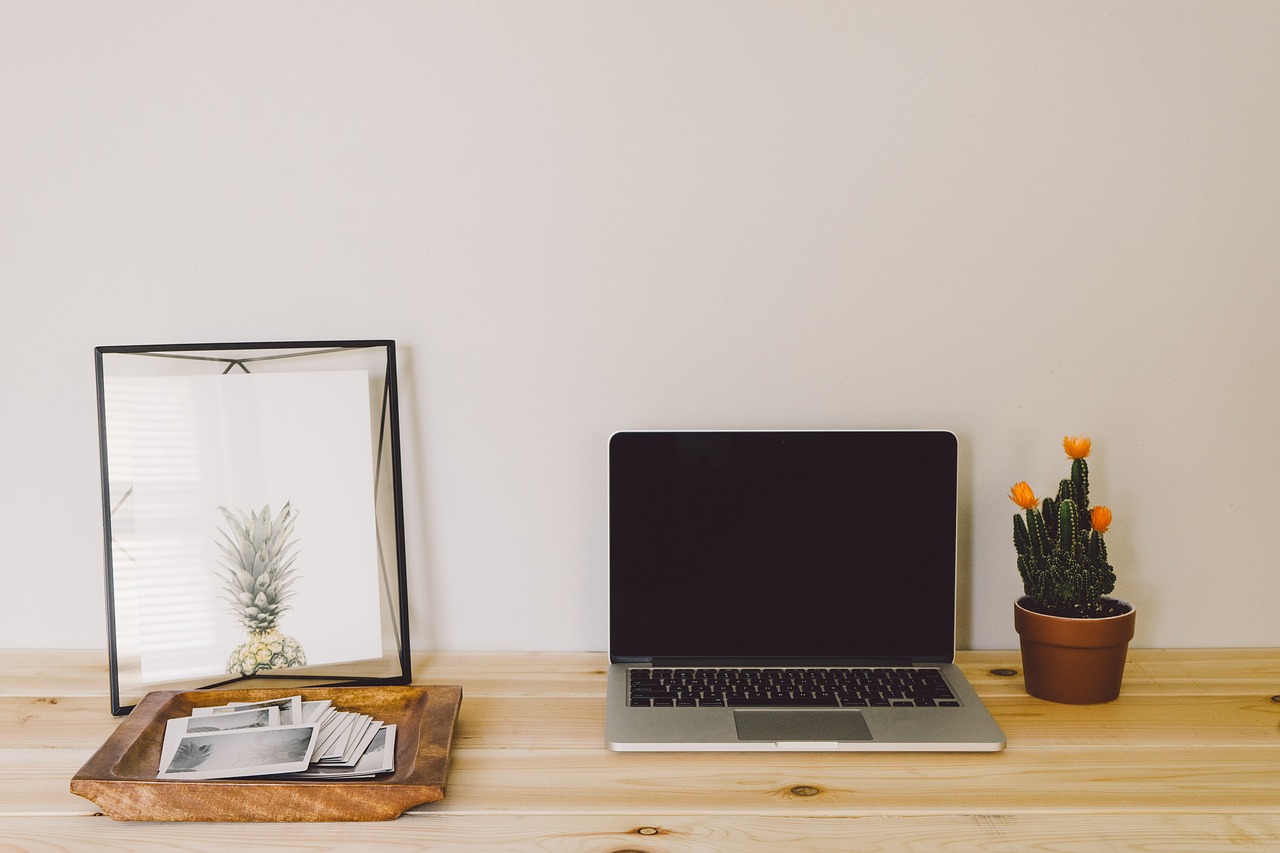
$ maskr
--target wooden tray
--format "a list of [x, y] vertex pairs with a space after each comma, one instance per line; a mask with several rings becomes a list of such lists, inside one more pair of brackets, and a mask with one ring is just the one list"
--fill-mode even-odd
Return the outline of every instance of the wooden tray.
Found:
[[[70, 791], [92, 801], [114, 820], [181, 821], [365, 821], [394, 819], [410, 807], [444, 798], [451, 743], [462, 693], [460, 686], [376, 686], [366, 687], [176, 691], [155, 691], [145, 696], [112, 735], [71, 780]], [[194, 707], [260, 700], [300, 694], [305, 700], [328, 699], [341, 710], [358, 711], [397, 725], [394, 772], [368, 780], [285, 780], [281, 779], [157, 780], [166, 720], [190, 715]]]

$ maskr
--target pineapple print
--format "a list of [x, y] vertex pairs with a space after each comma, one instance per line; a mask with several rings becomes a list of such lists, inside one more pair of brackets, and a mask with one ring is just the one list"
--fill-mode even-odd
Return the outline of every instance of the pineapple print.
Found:
[[278, 628], [280, 617], [288, 608], [285, 603], [292, 594], [289, 589], [293, 582], [296, 542], [291, 538], [297, 513], [287, 502], [278, 515], [273, 518], [268, 504], [259, 512], [230, 511], [224, 507], [218, 507], [227, 522], [227, 530], [219, 530], [221, 537], [216, 543], [222, 553], [220, 574], [227, 594], [224, 598], [231, 606], [230, 611], [248, 632], [248, 638], [230, 654], [226, 672], [247, 676], [262, 670], [306, 666], [305, 652], [294, 638], [284, 635]]

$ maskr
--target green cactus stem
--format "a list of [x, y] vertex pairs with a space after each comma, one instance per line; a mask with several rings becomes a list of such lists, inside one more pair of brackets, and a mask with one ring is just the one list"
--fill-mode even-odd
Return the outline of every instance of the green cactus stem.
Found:
[[1114, 589], [1116, 578], [1113, 567], [1109, 564], [1103, 534], [1093, 529], [1090, 517], [1088, 466], [1083, 458], [1075, 458], [1072, 463], [1070, 479], [1061, 480], [1056, 498], [1045, 498], [1039, 506], [1026, 509], [1024, 515], [1015, 515], [1013, 536], [1018, 570], [1032, 609], [1051, 615], [1081, 618], [1094, 618], [1115, 615], [1120, 605], [1108, 596]]

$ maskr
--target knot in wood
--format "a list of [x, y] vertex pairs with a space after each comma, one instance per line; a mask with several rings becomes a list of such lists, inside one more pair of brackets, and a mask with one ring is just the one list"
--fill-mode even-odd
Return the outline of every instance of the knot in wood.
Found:
[[1012, 677], [1018, 675], [1018, 671], [1010, 668], [998, 668], [990, 671], [990, 674], [1000, 677]]
[[646, 826], [645, 827], [641, 827], [635, 830], [637, 834], [647, 836], [658, 835], [660, 831], [657, 827]]
[[801, 797], [808, 797], [815, 796], [820, 793], [819, 789], [815, 787], [807, 785], [797, 785], [790, 789], [791, 794]]

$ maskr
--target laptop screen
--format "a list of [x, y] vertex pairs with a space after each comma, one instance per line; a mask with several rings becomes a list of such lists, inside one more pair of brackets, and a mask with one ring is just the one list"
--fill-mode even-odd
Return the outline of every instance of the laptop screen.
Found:
[[957, 464], [956, 436], [944, 431], [730, 432], [621, 432], [610, 440], [610, 656], [615, 660], [661, 658], [736, 661], [777, 658], [803, 662], [905, 659], [950, 661], [954, 650]]

